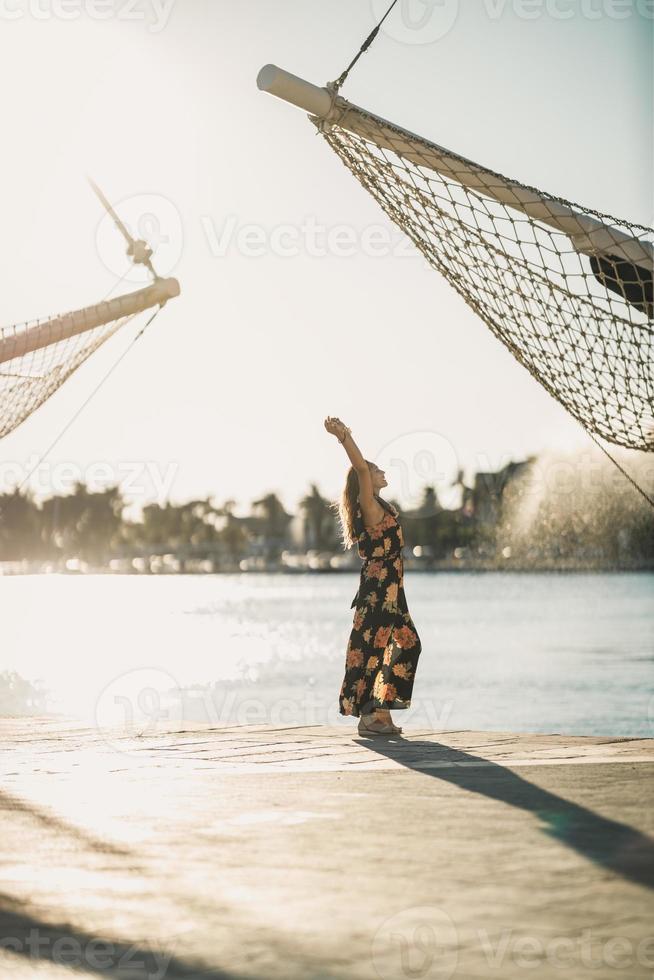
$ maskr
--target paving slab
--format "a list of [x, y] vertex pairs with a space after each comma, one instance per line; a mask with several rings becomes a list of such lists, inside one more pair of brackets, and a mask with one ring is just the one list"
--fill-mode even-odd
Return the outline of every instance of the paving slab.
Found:
[[654, 978], [654, 739], [581, 737], [524, 733], [416, 730], [393, 738], [360, 738], [350, 726], [192, 726], [148, 732], [104, 731], [66, 719], [0, 719], [1, 788], [0, 972], [18, 980], [40, 977], [185, 978], [355, 978], [562, 978]]

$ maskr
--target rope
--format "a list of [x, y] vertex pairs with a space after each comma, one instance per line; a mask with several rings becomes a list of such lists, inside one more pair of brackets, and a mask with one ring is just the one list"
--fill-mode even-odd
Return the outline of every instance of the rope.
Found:
[[[56, 391], [76, 369], [102, 345], [121, 325], [132, 319], [128, 315], [66, 338], [52, 328], [50, 341], [34, 350], [10, 359], [0, 367], [0, 439], [12, 432]], [[18, 340], [24, 332], [36, 327], [46, 331], [52, 319], [43, 319], [0, 328], [0, 339], [5, 341]], [[131, 265], [111, 287], [100, 302], [105, 304], [127, 276]]]
[[[116, 360], [84, 401], [40, 457], [38, 461], [17, 487], [19, 493], [38, 467], [54, 448], [111, 375], [123, 360], [158, 314], [163, 307], [159, 306], [154, 311], [129, 344]], [[130, 322], [131, 317], [125, 322]]]
[[592, 432], [588, 432], [591, 438], [622, 473], [627, 479], [652, 507], [654, 509], [654, 499], [648, 495], [646, 491], [630, 476], [622, 466], [606, 449], [597, 439]]
[[377, 36], [382, 25], [391, 12], [398, 0], [394, 0], [382, 18], [363, 43], [360, 49], [353, 59], [347, 67], [333, 84], [336, 92], [341, 88], [348, 76], [351, 70], [358, 61], [362, 54], [367, 51], [370, 46]]

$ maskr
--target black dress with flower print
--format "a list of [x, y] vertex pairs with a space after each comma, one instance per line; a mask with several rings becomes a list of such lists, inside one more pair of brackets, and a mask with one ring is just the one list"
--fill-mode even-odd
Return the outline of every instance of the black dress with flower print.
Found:
[[370, 708], [402, 709], [410, 706], [415, 673], [421, 649], [421, 642], [408, 609], [403, 584], [404, 574], [402, 550], [404, 542], [397, 509], [379, 497], [375, 497], [386, 512], [382, 520], [371, 528], [365, 528], [359, 503], [356, 510], [354, 525], [359, 555], [363, 560], [358, 591], [351, 604], [356, 610], [346, 653], [345, 673], [339, 697], [340, 714], [357, 716]]

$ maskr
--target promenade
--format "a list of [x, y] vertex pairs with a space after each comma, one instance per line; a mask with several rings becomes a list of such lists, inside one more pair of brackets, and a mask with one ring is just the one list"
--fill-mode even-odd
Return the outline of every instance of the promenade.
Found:
[[444, 978], [654, 978], [654, 739], [601, 738], [483, 732], [410, 730], [396, 738], [359, 738], [353, 728], [242, 726], [193, 729], [130, 737], [51, 719], [1, 719], [0, 974], [19, 980], [37, 978], [258, 978], [293, 980]]

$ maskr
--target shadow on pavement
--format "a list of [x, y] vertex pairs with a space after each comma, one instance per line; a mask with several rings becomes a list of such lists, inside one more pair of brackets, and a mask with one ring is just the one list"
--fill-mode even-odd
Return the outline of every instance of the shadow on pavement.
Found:
[[[233, 973], [210, 967], [199, 962], [176, 957], [166, 943], [148, 945], [141, 941], [129, 942], [89, 933], [65, 924], [57, 924], [44, 921], [29, 911], [24, 904], [0, 893], [0, 943], [3, 948], [17, 956], [31, 960], [35, 971], [40, 975], [44, 964], [49, 962], [71, 970], [71, 976], [77, 976], [79, 971], [124, 980], [201, 980], [231, 980]], [[239, 978], [245, 976], [239, 972]]]
[[22, 798], [0, 790], [0, 815], [5, 811], [11, 811], [28, 816], [43, 828], [75, 840], [85, 847], [98, 853], [117, 855], [123, 857], [130, 856], [131, 852], [127, 849], [98, 838], [81, 828], [69, 823], [52, 812]]
[[[430, 741], [407, 740], [399, 736], [362, 738], [358, 741], [375, 753], [392, 759], [402, 765], [473, 792], [518, 808], [535, 815], [542, 821], [544, 833], [574, 850], [590, 861], [645, 887], [654, 888], [654, 839], [627, 825], [601, 816], [579, 805], [538, 787], [509, 769], [467, 752]], [[449, 767], [430, 768], [435, 762], [453, 764]]]

